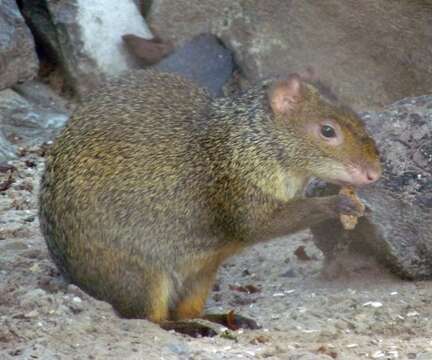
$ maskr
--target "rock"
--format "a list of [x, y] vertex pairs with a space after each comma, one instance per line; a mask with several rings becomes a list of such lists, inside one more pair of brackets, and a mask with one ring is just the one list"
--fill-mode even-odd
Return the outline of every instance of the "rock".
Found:
[[46, 86], [37, 82], [32, 82], [15, 87], [16, 91], [9, 89], [0, 91], [0, 162], [16, 158], [19, 147], [28, 147], [41, 144], [54, 138], [69, 118], [69, 112], [66, 107], [66, 103], [55, 94]]
[[138, 8], [143, 16], [146, 17], [147, 17], [153, 2], [153, 0], [134, 0], [135, 3]]
[[35, 1], [22, 1], [22, 10], [38, 42], [52, 61], [59, 64], [69, 85], [80, 95], [84, 95], [87, 91], [93, 88], [107, 76], [114, 76], [136, 65], [134, 59], [129, 55], [122, 42], [121, 36], [127, 33], [132, 33], [145, 38], [151, 38], [152, 35], [133, 0], [118, 1], [114, 0], [95, 0], [91, 1], [83, 0], [39, 0]]
[[17, 6], [15, 0], [6, 0], [1, 2], [0, 11], [0, 89], [4, 89], [11, 86], [19, 81], [27, 80], [36, 77], [39, 65], [35, 49], [35, 45], [30, 31], [26, 25]]
[[151, 39], [145, 39], [141, 37], [131, 34], [127, 34], [122, 36], [124, 42], [131, 54], [132, 54], [136, 57], [138, 61], [141, 61], [143, 67], [156, 64], [160, 62], [163, 58], [169, 55], [173, 51], [173, 46], [170, 42], [166, 42], [161, 39], [157, 38]]
[[47, 85], [39, 81], [34, 80], [15, 85], [12, 89], [20, 95], [25, 98], [29, 101], [37, 105], [41, 108], [55, 112], [68, 113], [70, 105], [65, 99], [61, 97], [57, 94]]
[[323, 251], [327, 258], [332, 258], [339, 242], [346, 241], [350, 244], [349, 252], [357, 256], [362, 255], [375, 257], [401, 277], [411, 279], [432, 279], [432, 96], [421, 97], [404, 99], [388, 107], [382, 112], [372, 112], [361, 114], [367, 125], [376, 140], [382, 156], [384, 171], [382, 179], [375, 184], [358, 190], [358, 195], [370, 210], [365, 218], [361, 218], [356, 228], [348, 232], [343, 230], [338, 220], [325, 223], [313, 229], [315, 243]]
[[243, 1], [177, 0], [161, 0], [153, 2], [148, 19], [149, 25], [162, 38], [181, 43], [195, 35], [205, 32], [213, 33], [222, 39], [226, 46], [232, 49], [243, 75], [249, 80], [254, 81], [260, 78], [304, 70], [311, 65], [319, 75], [320, 79], [331, 87], [342, 101], [346, 102], [358, 110], [378, 108], [408, 96], [418, 96], [428, 93], [432, 87], [432, 47], [423, 45], [432, 43], [432, 28], [429, 20], [432, 16], [432, 5], [430, 1], [411, 1], [395, 2], [391, 0], [374, 1], [338, 0], [321, 1], [275, 0], [268, 2], [256, 0]]
[[209, 34], [201, 34], [188, 42], [183, 46], [175, 50], [173, 54], [162, 60], [155, 68], [161, 71], [164, 71], [177, 73], [196, 82], [201, 86], [207, 88], [213, 96], [217, 96], [222, 95], [222, 88], [226, 81], [231, 78], [234, 68], [233, 58], [231, 51], [222, 46], [216, 36]]

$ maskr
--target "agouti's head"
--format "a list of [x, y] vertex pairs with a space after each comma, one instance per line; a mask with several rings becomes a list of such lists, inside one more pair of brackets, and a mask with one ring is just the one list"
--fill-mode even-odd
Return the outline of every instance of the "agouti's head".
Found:
[[[280, 80], [273, 84], [268, 93], [270, 106], [273, 113], [273, 119], [278, 135], [279, 141], [284, 142], [287, 153], [295, 151], [296, 170], [302, 172], [308, 176], [314, 176], [326, 181], [337, 184], [358, 186], [370, 184], [378, 180], [381, 174], [381, 167], [378, 152], [374, 141], [367, 132], [361, 119], [351, 110], [331, 103], [322, 97], [317, 89], [311, 85], [302, 81], [299, 75], [295, 74], [284, 80]], [[294, 134], [294, 145], [292, 138]]]

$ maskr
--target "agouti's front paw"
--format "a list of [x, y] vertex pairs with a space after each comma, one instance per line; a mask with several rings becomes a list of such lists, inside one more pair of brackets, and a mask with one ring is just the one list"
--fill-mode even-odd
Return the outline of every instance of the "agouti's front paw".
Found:
[[363, 216], [364, 214], [364, 206], [358, 201], [347, 195], [343, 194], [338, 194], [340, 195], [335, 195], [336, 199], [335, 209], [337, 214], [348, 215], [359, 217]]

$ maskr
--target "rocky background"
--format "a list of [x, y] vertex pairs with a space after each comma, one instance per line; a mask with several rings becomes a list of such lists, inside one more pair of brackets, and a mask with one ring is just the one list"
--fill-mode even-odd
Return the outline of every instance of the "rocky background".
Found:
[[[0, 4], [0, 359], [103, 359], [107, 358], [156, 359], [222, 359], [245, 358], [300, 359], [432, 359], [431, 328], [429, 318], [432, 308], [432, 244], [432, 9], [432, 1], [352, 0], [305, 1], [297, 0], [241, 1], [177, 0], [2, 0]], [[229, 262], [221, 271], [218, 284], [208, 306], [210, 310], [235, 309], [259, 320], [265, 326], [262, 331], [223, 333], [212, 339], [194, 339], [164, 332], [146, 320], [121, 320], [107, 304], [98, 302], [63, 281], [49, 259], [38, 228], [36, 196], [45, 153], [51, 142], [67, 121], [75, 106], [86, 99], [86, 94], [108, 78], [141, 67], [152, 67], [181, 74], [194, 80], [216, 97], [240, 91], [256, 80], [274, 75], [308, 71], [315, 74], [321, 88], [359, 111], [377, 142], [382, 155], [384, 170], [383, 179], [359, 194], [370, 210], [355, 230], [347, 233], [336, 223], [323, 224], [305, 233], [254, 248]], [[324, 184], [315, 184], [310, 193], [333, 191]]]

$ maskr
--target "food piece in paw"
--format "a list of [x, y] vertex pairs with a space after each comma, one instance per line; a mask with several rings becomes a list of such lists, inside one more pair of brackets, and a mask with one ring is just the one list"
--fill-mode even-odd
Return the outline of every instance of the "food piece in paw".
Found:
[[[345, 230], [353, 230], [357, 224], [358, 220], [358, 217], [353, 215], [347, 215], [341, 214], [340, 216], [340, 220]], [[353, 187], [342, 187], [340, 191], [340, 194], [342, 194], [346, 196], [349, 196], [354, 202], [358, 203], [359, 207], [362, 209], [362, 213], [364, 213], [365, 207], [358, 197]]]

